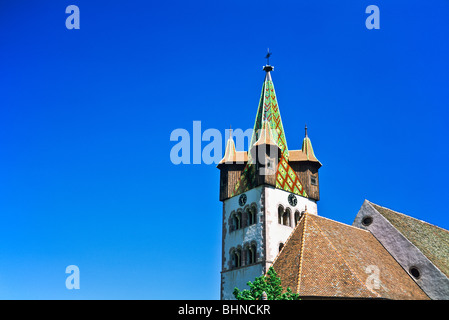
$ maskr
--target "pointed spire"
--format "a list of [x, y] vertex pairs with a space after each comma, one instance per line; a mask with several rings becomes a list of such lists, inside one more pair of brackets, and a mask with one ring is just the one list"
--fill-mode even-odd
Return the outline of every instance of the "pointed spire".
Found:
[[314, 153], [311, 141], [309, 137], [308, 138], [307, 126], [306, 124], [305, 129], [305, 137], [303, 140], [302, 148], [302, 152], [306, 155], [307, 160], [317, 162], [321, 165], [321, 164], [317, 158], [316, 157]]
[[234, 141], [232, 137], [232, 127], [230, 127], [229, 133], [229, 137], [227, 141], [225, 152], [225, 154], [223, 158], [219, 163], [219, 164], [226, 163], [233, 163], [236, 159], [236, 151]]
[[[259, 103], [249, 149], [247, 162], [238, 182], [236, 183], [232, 197], [258, 186], [260, 182], [258, 173], [255, 164], [256, 156], [255, 152], [250, 152], [259, 144], [265, 143], [277, 146], [279, 160], [276, 165], [275, 180], [275, 187], [304, 197], [308, 196], [297, 174], [288, 163], [289, 159], [289, 153], [274, 87], [270, 72], [273, 71], [273, 66], [267, 65], [262, 69], [266, 72]], [[264, 180], [264, 183], [269, 184], [272, 182]], [[267, 60], [272, 53], [268, 53]]]
[[250, 148], [258, 141], [263, 130], [262, 129], [266, 121], [272, 132], [276, 143], [287, 161], [289, 155], [279, 108], [273, 83], [270, 72], [275, 68], [267, 64], [264, 68], [266, 73], [259, 102], [257, 113], [250, 145]]

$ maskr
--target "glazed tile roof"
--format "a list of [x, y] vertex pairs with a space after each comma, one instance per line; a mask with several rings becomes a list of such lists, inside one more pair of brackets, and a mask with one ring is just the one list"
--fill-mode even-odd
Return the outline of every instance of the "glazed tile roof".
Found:
[[380, 206], [370, 202], [371, 205], [383, 216], [404, 236], [411, 242], [442, 272], [449, 278], [449, 231], [423, 221], [411, 217], [384, 207]]
[[267, 71], [263, 85], [257, 113], [250, 145], [253, 146], [259, 138], [261, 130], [263, 127], [265, 121], [267, 121], [271, 129], [275, 131], [277, 144], [281, 150], [284, 157], [288, 160], [288, 149], [281, 118], [280, 112], [274, 87], [270, 72], [271, 71]]
[[[258, 143], [275, 144], [279, 147], [281, 154], [276, 170], [276, 188], [291, 192], [304, 197], [308, 196], [298, 176], [288, 163], [289, 159], [289, 153], [285, 136], [276, 95], [270, 72], [273, 68], [270, 66], [265, 66], [266, 74], [260, 98], [251, 140], [249, 148], [253, 148]], [[248, 161], [236, 186], [231, 196], [237, 195], [247, 191], [257, 186], [257, 174], [255, 166], [255, 160], [250, 152], [248, 152]]]
[[[428, 299], [427, 296], [388, 252], [369, 231], [361, 229], [318, 216], [305, 213], [301, 219], [272, 265], [280, 277], [284, 288], [290, 287], [295, 292], [305, 297], [372, 298], [401, 299]], [[378, 288], [373, 287], [369, 279], [373, 268], [378, 268], [380, 284]], [[371, 271], [366, 269], [371, 267]]]

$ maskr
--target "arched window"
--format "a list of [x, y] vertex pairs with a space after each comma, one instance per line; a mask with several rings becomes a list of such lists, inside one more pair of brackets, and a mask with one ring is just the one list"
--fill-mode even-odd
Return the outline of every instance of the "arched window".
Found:
[[240, 211], [238, 211], [236, 215], [237, 219], [236, 230], [241, 229], [242, 227], [242, 212]]
[[251, 211], [248, 207], [245, 211], [246, 219], [246, 225], [248, 226], [253, 224], [252, 220]]
[[234, 249], [231, 253], [231, 267], [234, 268], [236, 267], [237, 260], [237, 256], [235, 251]]
[[290, 226], [291, 225], [290, 222], [290, 210], [288, 209], [284, 211], [282, 217], [282, 224], [286, 226]]
[[241, 212], [236, 212], [238, 213], [233, 212], [231, 216], [232, 229], [231, 231], [237, 230], [241, 228], [242, 224], [242, 216]]
[[241, 249], [239, 248], [237, 249], [233, 249], [231, 252], [231, 264], [232, 268], [237, 268], [241, 266]]
[[247, 263], [248, 264], [252, 264], [256, 262], [256, 246], [255, 244], [251, 244], [251, 245], [247, 247], [246, 257]]
[[282, 206], [279, 206], [278, 209], [278, 223], [283, 225], [290, 226], [291, 226], [290, 219], [290, 209], [288, 209], [284, 210]]
[[297, 225], [301, 216], [299, 211], [296, 211], [294, 216], [295, 222], [295, 226]]
[[279, 245], [279, 253], [281, 251], [284, 245], [285, 244], [281, 243]]
[[236, 227], [238, 223], [238, 221], [236, 213], [234, 213], [236, 212], [232, 213], [231, 220], [231, 227], [232, 227], [231, 231], [237, 230], [236, 229]]
[[282, 219], [284, 212], [284, 210], [281, 205], [280, 207], [279, 205], [278, 210], [278, 223], [281, 224], [282, 224]]
[[239, 248], [235, 251], [236, 259], [236, 267], [240, 267], [241, 266], [242, 258], [241, 260], [242, 256], [242, 253], [240, 248]]
[[256, 223], [256, 211], [254, 207], [253, 207], [246, 209], [247, 221], [246, 219], [247, 223], [248, 226]]

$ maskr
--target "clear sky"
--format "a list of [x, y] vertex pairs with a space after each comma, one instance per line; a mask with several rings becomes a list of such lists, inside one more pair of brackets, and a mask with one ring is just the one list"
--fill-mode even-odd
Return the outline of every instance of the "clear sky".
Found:
[[[267, 46], [273, 53], [270, 63], [276, 67], [272, 74], [289, 149], [300, 149], [306, 122], [316, 156], [321, 161], [319, 214], [350, 225], [365, 199], [448, 229], [447, 201], [449, 174], [448, 126], [449, 86], [449, 2], [445, 0], [423, 1], [296, 1], [82, 1], [14, 1], [0, 1], [0, 299], [219, 299], [220, 282], [222, 205], [219, 201], [219, 170], [213, 165], [175, 165], [170, 161], [171, 131], [181, 127], [192, 133], [193, 121], [201, 121], [202, 131], [214, 127], [222, 132], [229, 127], [247, 129], [253, 126], [264, 75], [263, 68]], [[380, 30], [368, 30], [365, 26], [366, 6], [373, 4], [380, 8]], [[80, 29], [67, 30], [65, 7], [74, 4], [80, 8]], [[80, 270], [80, 290], [65, 288], [67, 265], [77, 265]]]

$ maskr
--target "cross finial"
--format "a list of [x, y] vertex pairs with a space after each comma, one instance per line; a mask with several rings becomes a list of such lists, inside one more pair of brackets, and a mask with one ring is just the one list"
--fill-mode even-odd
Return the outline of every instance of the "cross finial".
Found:
[[267, 48], [267, 53], [265, 58], [267, 59], [267, 66], [266, 64], [263, 68], [264, 71], [268, 72], [273, 70], [274, 68], [274, 67], [269, 65], [269, 59], [272, 54], [269, 50], [269, 48]]
[[305, 125], [305, 137], [308, 137], [307, 130], [307, 125]]
[[265, 58], [267, 59], [267, 65], [271, 65], [269, 63], [269, 59], [272, 54], [269, 50], [269, 48], [267, 48], [267, 54]]
[[229, 138], [230, 139], [232, 139], [232, 125], [230, 125]]

